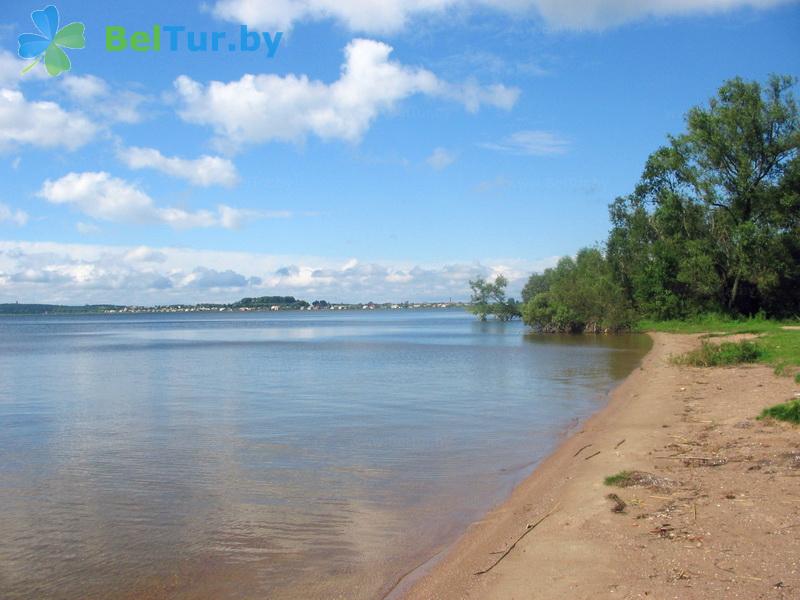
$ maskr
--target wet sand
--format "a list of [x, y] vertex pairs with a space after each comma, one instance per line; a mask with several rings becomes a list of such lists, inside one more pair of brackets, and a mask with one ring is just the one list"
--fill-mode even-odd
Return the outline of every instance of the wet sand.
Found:
[[[559, 446], [509, 498], [476, 523], [436, 563], [409, 577], [394, 595], [411, 600], [457, 599], [668, 598], [695, 599], [720, 598], [800, 598], [800, 428], [785, 423], [755, 420], [763, 408], [792, 398], [800, 388], [790, 377], [778, 377], [766, 366], [705, 369], [673, 366], [668, 358], [698, 346], [698, 336], [653, 334], [655, 345], [638, 369], [613, 392], [608, 405]], [[607, 487], [604, 478], [624, 470], [638, 470], [661, 478], [661, 487]], [[612, 492], [626, 505], [623, 513], [612, 512], [617, 501], [607, 498]]]

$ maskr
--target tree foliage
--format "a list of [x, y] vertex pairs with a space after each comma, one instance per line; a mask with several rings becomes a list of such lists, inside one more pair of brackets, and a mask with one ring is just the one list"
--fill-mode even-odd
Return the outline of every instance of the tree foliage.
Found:
[[547, 269], [542, 275], [533, 275], [526, 286], [529, 298], [522, 311], [524, 323], [543, 331], [554, 332], [596, 332], [618, 331], [632, 325], [633, 314], [621, 287], [615, 280], [609, 262], [601, 251], [595, 248], [584, 248], [574, 258], [563, 257], [555, 268]]
[[611, 207], [612, 230], [608, 240], [609, 259], [634, 305], [646, 316], [656, 318], [681, 318], [709, 310], [749, 316], [760, 311], [780, 317], [797, 313], [800, 294], [800, 138], [797, 106], [791, 90], [793, 79], [774, 76], [764, 89], [759, 83], [734, 79], [725, 83], [706, 108], [695, 107], [687, 114], [687, 132], [674, 138], [648, 158], [641, 181], [632, 195], [617, 200]]
[[506, 295], [507, 279], [502, 275], [498, 275], [492, 283], [481, 277], [468, 282], [472, 291], [470, 311], [482, 321], [486, 321], [489, 315], [494, 315], [498, 320], [509, 321], [521, 315], [519, 304], [513, 298], [507, 299]]
[[527, 323], [545, 329], [570, 331], [620, 329], [635, 317], [655, 319], [680, 319], [710, 312], [748, 316], [760, 313], [778, 318], [800, 315], [800, 120], [793, 92], [794, 79], [775, 75], [765, 85], [736, 78], [725, 83], [705, 107], [693, 107], [686, 116], [686, 133], [668, 138], [668, 143], [649, 156], [639, 183], [631, 194], [617, 199], [610, 207], [611, 230], [604, 250], [582, 250], [575, 259], [563, 259], [556, 268], [531, 277], [523, 292], [524, 316]]

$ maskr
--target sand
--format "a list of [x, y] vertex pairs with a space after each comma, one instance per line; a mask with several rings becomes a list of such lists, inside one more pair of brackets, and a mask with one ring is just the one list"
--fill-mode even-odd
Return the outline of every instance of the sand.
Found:
[[[404, 596], [408, 600], [483, 599], [492, 600], [612, 598], [700, 599], [719, 598], [800, 598], [800, 428], [788, 424], [754, 419], [762, 409], [800, 394], [800, 388], [790, 377], [778, 377], [767, 366], [703, 369], [671, 365], [668, 358], [698, 346], [698, 336], [654, 334], [654, 346], [639, 368], [613, 392], [609, 404], [566, 441], [502, 504], [470, 527], [461, 538]], [[640, 486], [620, 488], [604, 486], [603, 478], [624, 470], [638, 470], [665, 479], [661, 488]], [[623, 513], [614, 513], [613, 492], [627, 505]], [[495, 566], [491, 566], [524, 534], [523, 538]]]

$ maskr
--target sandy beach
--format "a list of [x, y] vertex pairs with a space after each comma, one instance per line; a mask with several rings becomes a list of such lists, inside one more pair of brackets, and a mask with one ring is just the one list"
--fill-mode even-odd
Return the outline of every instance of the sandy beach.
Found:
[[[800, 389], [789, 377], [778, 377], [765, 365], [707, 369], [674, 366], [668, 358], [698, 346], [698, 335], [653, 334], [654, 346], [641, 365], [612, 394], [608, 405], [565, 441], [513, 493], [510, 498], [473, 525], [403, 596], [408, 600], [458, 599], [669, 598], [692, 599], [725, 598], [800, 598], [800, 429], [785, 423], [755, 420], [763, 408], [792, 398]], [[622, 471], [642, 471], [642, 485], [621, 488], [604, 486], [604, 478]]]

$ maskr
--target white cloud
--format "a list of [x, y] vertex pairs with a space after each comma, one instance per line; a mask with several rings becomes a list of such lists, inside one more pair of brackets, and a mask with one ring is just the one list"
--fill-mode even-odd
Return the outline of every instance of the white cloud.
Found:
[[745, 7], [760, 9], [788, 3], [795, 0], [472, 0], [217, 0], [212, 9], [215, 15], [226, 20], [272, 30], [289, 30], [296, 22], [334, 19], [353, 31], [385, 33], [399, 31], [414, 17], [440, 16], [449, 11], [465, 11], [488, 8], [515, 15], [540, 16], [548, 26], [558, 29], [600, 29], [652, 16], [657, 17], [715, 13]]
[[345, 48], [345, 60], [339, 79], [330, 84], [295, 75], [247, 74], [237, 81], [203, 84], [183, 75], [174, 82], [181, 105], [179, 114], [185, 121], [212, 126], [221, 145], [233, 146], [277, 140], [299, 142], [311, 133], [323, 139], [339, 139], [354, 142], [360, 139], [380, 113], [392, 110], [403, 99], [418, 93], [458, 101], [473, 113], [484, 104], [504, 109], [511, 109], [519, 96], [519, 90], [500, 85], [483, 87], [474, 82], [452, 84], [441, 80], [433, 73], [424, 69], [405, 66], [388, 58], [393, 49], [384, 43], [363, 39], [355, 39]]
[[141, 263], [162, 263], [166, 261], [166, 255], [162, 252], [156, 250], [146, 246], [141, 246], [128, 251], [124, 256], [124, 260], [128, 262]]
[[24, 226], [29, 221], [29, 215], [24, 211], [17, 209], [16, 210], [0, 202], [0, 225], [6, 223], [10, 223], [20, 227]]
[[510, 259], [429, 264], [375, 262], [307, 256], [282, 256], [244, 252], [211, 251], [182, 248], [119, 247], [82, 244], [0, 241], [0, 301], [9, 300], [74, 303], [78, 304], [102, 302], [148, 304], [212, 301], [232, 301], [244, 296], [286, 294], [310, 300], [325, 299], [332, 301], [386, 301], [468, 299], [468, 280], [477, 276], [493, 277], [501, 273], [509, 277], [510, 293], [517, 296], [530, 273], [554, 265], [557, 259], [553, 256], [536, 262]]
[[65, 75], [60, 81], [62, 86], [70, 97], [77, 100], [85, 101], [94, 100], [108, 96], [110, 93], [110, 87], [104, 80], [96, 76], [92, 75], [77, 76], [73, 75]]
[[98, 128], [83, 113], [63, 110], [58, 104], [48, 101], [27, 101], [21, 91], [9, 89], [0, 89], [0, 152], [22, 145], [31, 145], [46, 148], [61, 147], [74, 150], [88, 143], [98, 132]]
[[185, 287], [205, 289], [240, 288], [261, 284], [262, 280], [257, 277], [247, 277], [230, 269], [223, 271], [219, 271], [203, 267], [197, 267], [194, 271], [182, 279], [181, 286]]
[[[286, 210], [268, 211], [245, 209], [239, 209], [224, 205], [220, 205], [218, 208], [220, 225], [228, 229], [237, 229], [250, 221], [262, 219], [287, 219], [293, 216], [291, 212]], [[316, 216], [308, 213], [304, 216]]]
[[25, 66], [23, 62], [13, 56], [10, 52], [4, 51], [0, 51], [0, 87], [5, 88], [11, 88], [16, 86], [20, 77], [22, 71]]
[[222, 204], [217, 206], [217, 211], [201, 210], [192, 212], [180, 208], [156, 206], [152, 198], [135, 185], [122, 179], [115, 178], [105, 172], [90, 172], [76, 173], [72, 172], [55, 181], [47, 180], [39, 191], [39, 196], [54, 204], [66, 204], [74, 207], [83, 213], [95, 219], [113, 222], [140, 224], [165, 224], [177, 229], [218, 227], [235, 228], [254, 218], [268, 218], [274, 214], [236, 209]]
[[103, 79], [93, 75], [78, 75], [66, 74], [59, 80], [59, 84], [68, 97], [84, 110], [94, 115], [108, 123], [120, 123], [133, 124], [141, 122], [144, 118], [142, 107], [149, 99], [145, 96], [129, 89], [114, 88]]
[[121, 161], [132, 169], [140, 169], [151, 168], [171, 176], [183, 179], [195, 185], [206, 187], [214, 185], [233, 186], [238, 182], [238, 174], [235, 166], [230, 160], [219, 157], [204, 155], [196, 159], [185, 159], [177, 157], [166, 157], [156, 149], [137, 147], [130, 147], [119, 149], [118, 154]]
[[16, 88], [21, 81], [40, 80], [49, 77], [43, 69], [34, 69], [22, 76], [23, 69], [31, 62], [19, 59], [15, 54], [4, 50], [0, 52], [0, 88]]
[[555, 133], [546, 131], [524, 130], [512, 134], [496, 142], [489, 142], [481, 144], [482, 147], [492, 150], [506, 152], [514, 154], [539, 156], [558, 155], [566, 153], [569, 147], [569, 141]]
[[444, 148], [437, 147], [426, 160], [427, 164], [436, 170], [442, 170], [453, 164], [456, 159], [456, 155]]
[[100, 232], [100, 228], [96, 225], [91, 223], [81, 222], [77, 222], [75, 226], [77, 231], [82, 235], [92, 235]]

